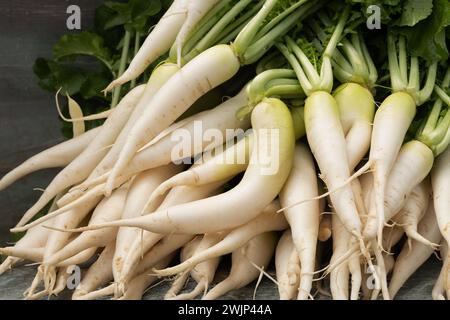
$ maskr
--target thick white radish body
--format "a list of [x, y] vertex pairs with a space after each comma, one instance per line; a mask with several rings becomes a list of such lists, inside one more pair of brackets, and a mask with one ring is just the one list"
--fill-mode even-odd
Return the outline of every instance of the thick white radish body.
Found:
[[280, 300], [295, 300], [298, 292], [298, 287], [300, 279], [300, 273], [296, 273], [292, 274], [291, 269], [289, 264], [294, 251], [296, 254], [296, 249], [293, 242], [292, 238], [292, 234], [290, 228], [284, 232], [277, 245], [275, 255], [275, 260], [276, 274], [278, 285], [278, 291], [280, 296]]
[[110, 194], [114, 186], [114, 182], [118, 175], [122, 173], [135, 154], [149, 141], [155, 137], [162, 131], [168, 127], [180, 116], [199, 98], [207, 92], [226, 81], [236, 74], [240, 67], [240, 63], [231, 47], [226, 45], [218, 45], [205, 51], [189, 62], [166, 82], [155, 95], [139, 120], [132, 129], [116, 163], [108, 178], [105, 193], [106, 195]]
[[75, 184], [84, 180], [92, 171], [98, 163], [108, 152], [107, 147], [114, 143], [116, 138], [120, 132], [145, 89], [145, 85], [141, 85], [130, 91], [122, 100], [102, 126], [100, 131], [80, 155], [67, 166], [55, 177], [36, 203], [27, 211], [17, 225], [19, 227], [24, 225], [31, 219], [50, 201], [59, 193]]
[[[252, 121], [255, 138], [254, 146], [249, 165], [242, 179], [238, 185], [229, 191], [216, 196], [180, 205], [175, 206], [140, 217], [78, 229], [77, 231], [89, 230], [111, 226], [123, 226], [138, 227], [153, 232], [166, 234], [173, 233], [187, 233], [194, 234], [216, 232], [221, 230], [235, 228], [251, 220], [263, 211], [266, 206], [274, 200], [282, 188], [289, 174], [292, 164], [295, 145], [295, 139], [291, 115], [284, 103], [277, 99], [266, 99], [256, 106], [252, 114]], [[248, 199], [258, 199], [258, 201], [248, 201]], [[194, 225], [192, 221], [199, 221]], [[211, 208], [216, 208], [212, 212]]]
[[[140, 215], [149, 197], [159, 184], [177, 173], [182, 168], [172, 165], [161, 167], [145, 171], [135, 177], [130, 185], [121, 217], [122, 218], [128, 218], [135, 217]], [[140, 230], [131, 228], [119, 228], [116, 238], [116, 246], [114, 256], [113, 268], [114, 272], [114, 279], [119, 280], [122, 269], [123, 261], [125, 260], [134, 239]], [[154, 202], [154, 206], [151, 210], [155, 211], [164, 198], [160, 197]]]
[[91, 173], [87, 180], [91, 180], [111, 170], [115, 163], [127, 139], [128, 135], [132, 128], [144, 112], [147, 106], [157, 92], [167, 81], [171, 77], [179, 70], [179, 67], [173, 64], [165, 63], [154, 69], [150, 78], [145, 87], [145, 90], [140, 99], [114, 143], [111, 149]]
[[[449, 196], [450, 192], [450, 148], [448, 147], [437, 159], [432, 172], [432, 177], [433, 201], [437, 220], [441, 233], [447, 244], [447, 247], [450, 246], [450, 200]], [[443, 283], [447, 298], [450, 299], [450, 254], [447, 253], [442, 271]]]
[[[389, 292], [391, 297], [393, 298], [409, 277], [431, 256], [434, 250], [430, 246], [412, 239], [411, 247], [407, 244], [404, 245], [400, 254], [396, 260], [391, 280], [389, 286]], [[420, 221], [418, 229], [419, 233], [432, 242], [439, 243], [442, 237], [437, 223], [433, 205], [430, 205], [424, 218]]]
[[195, 164], [187, 170], [180, 173], [165, 181], [156, 189], [152, 195], [152, 199], [157, 197], [174, 187], [182, 185], [203, 185], [223, 180], [228, 179], [244, 171], [248, 166], [251, 149], [254, 141], [252, 134], [250, 134], [225, 150], [216, 155], [212, 156], [199, 164]]
[[373, 96], [369, 90], [358, 84], [354, 83], [346, 83], [336, 89], [333, 96], [336, 100], [339, 109], [340, 117], [347, 144], [347, 154], [350, 171], [353, 171], [357, 165], [363, 158], [369, 150], [372, 130], [372, 124], [375, 112], [375, 105]]
[[118, 86], [135, 79], [141, 75], [147, 68], [152, 63], [159, 57], [168, 51], [173, 44], [178, 34], [186, 19], [187, 13], [187, 0], [175, 0], [171, 6], [153, 29], [146, 39], [126, 70], [120, 77], [109, 84], [105, 91], [109, 91]]
[[[142, 234], [138, 234], [134, 239], [129, 250], [129, 253], [124, 262], [123, 267], [122, 274], [120, 282], [121, 282], [129, 278], [138, 264], [142, 254], [146, 252], [151, 248], [159, 241], [164, 238], [164, 235], [145, 231]], [[222, 183], [221, 182], [198, 187], [181, 186], [175, 188], [170, 191], [159, 208], [161, 209], [170, 207], [179, 204], [197, 200], [217, 193]]]
[[102, 127], [97, 127], [79, 136], [73, 138], [43, 151], [33, 156], [5, 175], [0, 181], [0, 191], [12, 184], [16, 181], [29, 174], [39, 170], [50, 168], [66, 166], [78, 156], [79, 156], [92, 140], [100, 131]]
[[425, 214], [429, 205], [431, 193], [430, 194], [431, 189], [428, 181], [424, 180], [412, 190], [402, 210], [392, 219], [401, 226], [402, 226], [409, 239], [418, 241], [435, 249], [439, 245], [431, 242], [420, 234], [419, 234], [417, 230], [419, 222]]
[[[316, 249], [318, 238], [320, 218], [319, 200], [312, 200], [287, 209], [285, 213], [286, 218], [291, 228], [293, 239], [300, 261], [302, 272], [298, 294], [298, 299], [305, 300], [309, 298], [312, 285], [313, 275], [315, 264]], [[283, 207], [287, 207], [302, 200], [314, 198], [318, 196], [318, 190], [317, 177], [313, 158], [307, 147], [303, 144], [298, 143], [295, 149], [293, 166], [288, 179], [280, 194], [280, 202]]]
[[225, 236], [223, 240], [212, 246], [196, 254], [190, 258], [176, 266], [163, 270], [155, 271], [159, 274], [165, 276], [177, 274], [195, 267], [198, 264], [209, 259], [222, 256], [232, 252], [242, 246], [256, 236], [263, 233], [271, 231], [280, 231], [285, 230], [288, 226], [286, 219], [276, 211], [281, 207], [278, 202], [274, 201], [265, 208], [259, 216], [247, 223], [232, 230]]
[[[117, 228], [111, 228], [107, 229], [97, 230], [82, 233], [60, 250], [44, 260], [44, 264], [49, 265], [54, 265], [86, 249], [92, 248], [103, 247], [116, 238], [117, 232]], [[96, 208], [88, 224], [95, 224], [101, 221], [113, 221], [121, 217], [125, 203], [126, 196], [128, 191], [126, 187], [122, 187], [114, 192], [109, 198], [105, 198]]]
[[339, 111], [336, 101], [331, 95], [324, 91], [316, 91], [309, 96], [305, 104], [305, 124], [309, 145], [321, 171], [321, 178], [326, 184], [329, 190], [337, 190], [330, 195], [332, 205], [345, 227], [352, 234], [361, 240], [361, 223], [355, 201], [351, 186], [344, 183], [350, 178], [350, 169], [347, 155], [346, 142], [339, 116]]
[[278, 239], [274, 232], [267, 232], [255, 237], [242, 247], [234, 251], [232, 255], [232, 263], [231, 270], [227, 278], [218, 284], [203, 297], [203, 300], [213, 300], [218, 298], [230, 291], [244, 287], [259, 277], [260, 271], [255, 265], [265, 270], [272, 258]]
[[[208, 139], [199, 139], [197, 132], [200, 124], [203, 132], [207, 132], [213, 130], [223, 137], [229, 135], [228, 130], [232, 131], [241, 129], [246, 130], [250, 125], [250, 121], [247, 117], [241, 120], [236, 117], [236, 112], [243, 106], [247, 105], [247, 97], [244, 89], [237, 95], [229, 99], [212, 109], [202, 112], [174, 124], [166, 130], [160, 134], [134, 156], [122, 173], [122, 176], [129, 177], [142, 171], [168, 164], [175, 161], [180, 161], [186, 158], [194, 157], [200, 153], [221, 145], [226, 141], [205, 141]], [[108, 172], [97, 178], [79, 185], [79, 189], [83, 189], [106, 181], [110, 173]], [[183, 151], [181, 155], [173, 151]], [[229, 139], [233, 139], [232, 135]]]
[[[349, 270], [348, 261], [344, 261], [331, 271], [330, 276], [330, 288], [333, 300], [349, 300]], [[333, 254], [331, 258], [330, 264], [332, 264], [343, 256], [348, 250], [349, 244], [351, 240], [351, 234], [347, 231], [337, 215], [332, 215], [332, 228], [333, 250]]]
[[414, 100], [408, 93], [402, 92], [396, 92], [387, 97], [378, 109], [375, 115], [371, 143], [371, 147], [368, 164], [373, 171], [374, 181], [375, 204], [377, 220], [377, 232], [379, 245], [381, 245], [382, 239], [382, 230], [386, 221], [384, 204], [385, 196], [389, 196], [389, 192], [387, 189], [388, 177], [396, 161], [407, 131], [416, 113], [416, 104]]
[[[156, 276], [152, 275], [150, 268], [149, 270], [145, 271], [131, 280], [128, 287], [123, 296], [120, 297], [119, 300], [138, 300], [142, 299], [142, 298], [145, 293], [147, 288], [158, 279]], [[175, 255], [175, 253], [172, 253], [162, 259], [153, 266], [158, 268], [163, 267], [168, 265]]]
[[[386, 191], [383, 197], [384, 212], [383, 216], [384, 218], [383, 225], [391, 219], [404, 205], [407, 198], [415, 186], [417, 186], [428, 174], [433, 166], [434, 158], [432, 151], [425, 145], [419, 141], [413, 140], [402, 146], [399, 153], [396, 161], [390, 172], [385, 189]], [[378, 228], [378, 214], [376, 214], [376, 189], [375, 184], [373, 191], [375, 203], [369, 211], [369, 216], [364, 231], [364, 236], [368, 239], [373, 239], [377, 236]], [[378, 235], [378, 243], [381, 247], [382, 241], [382, 236]]]
[[438, 224], [441, 232], [448, 245], [450, 245], [450, 196], [449, 198], [450, 190], [450, 149], [448, 146], [447, 149], [437, 158], [436, 163], [433, 169], [431, 177], [433, 193], [433, 200]]
[[[445, 257], [444, 260], [442, 268], [438, 278], [433, 288], [432, 293], [433, 300], [445, 300], [445, 294], [446, 296], [445, 289], [445, 277], [447, 274], [446, 269], [450, 262], [448, 254], [448, 246], [447, 242], [443, 239], [441, 242], [440, 255], [441, 257]], [[450, 299], [450, 298], [447, 294], [447, 298]]]
[[[202, 262], [196, 265], [190, 272], [192, 279], [197, 282], [196, 286], [191, 292], [177, 295], [170, 297], [164, 297], [173, 300], [191, 300], [193, 299], [203, 292], [207, 293], [206, 292], [209, 284], [213, 281], [215, 273], [219, 264], [220, 260], [220, 256]], [[204, 236], [202, 240], [195, 249], [191, 256], [201, 252], [207, 249], [221, 241], [226, 234], [226, 232], [224, 233], [208, 234]], [[190, 257], [185, 257], [181, 256], [181, 261], [185, 260]]]
[[96, 261], [92, 264], [84, 275], [80, 283], [76, 288], [72, 296], [72, 300], [80, 300], [85, 299], [86, 295], [94, 291], [101, 286], [113, 279], [112, 267], [113, 255], [114, 257], [115, 242], [112, 242], [106, 246]]

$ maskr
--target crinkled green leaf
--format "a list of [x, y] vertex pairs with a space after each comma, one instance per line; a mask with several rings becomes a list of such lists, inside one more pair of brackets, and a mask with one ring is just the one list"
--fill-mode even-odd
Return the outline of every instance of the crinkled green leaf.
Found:
[[420, 21], [428, 17], [432, 13], [433, 5], [433, 0], [406, 0], [403, 6], [403, 11], [401, 16], [399, 20], [396, 24], [402, 26], [414, 26]]
[[54, 58], [58, 60], [66, 57], [70, 57], [80, 55], [86, 55], [94, 57], [103, 62], [108, 69], [112, 71], [111, 51], [104, 45], [104, 39], [97, 34], [90, 32], [82, 32], [80, 33], [64, 35], [55, 45], [53, 50]]

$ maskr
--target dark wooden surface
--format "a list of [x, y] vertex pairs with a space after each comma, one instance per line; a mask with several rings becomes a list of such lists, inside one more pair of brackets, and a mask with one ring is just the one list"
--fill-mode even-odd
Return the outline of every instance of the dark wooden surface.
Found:
[[[92, 25], [94, 9], [102, 0], [0, 0], [0, 94], [0, 177], [32, 155], [61, 141], [60, 126], [55, 109], [53, 96], [38, 87], [32, 69], [35, 59], [39, 57], [50, 57], [52, 46], [60, 36], [68, 32], [66, 25], [66, 8], [73, 4], [79, 5], [82, 13], [82, 28], [85, 29]], [[45, 187], [57, 171], [47, 170], [26, 177], [0, 193], [0, 245], [4, 245], [9, 238], [8, 229], [15, 224], [23, 213], [39, 196], [38, 191], [32, 191], [36, 187]], [[405, 299], [418, 298], [428, 299], [439, 269], [439, 264], [433, 261], [426, 264], [412, 279], [401, 293], [400, 297]], [[24, 290], [28, 287], [34, 274], [34, 267], [22, 267], [0, 277], [0, 299], [20, 299]], [[273, 299], [278, 297], [275, 287], [269, 280], [265, 279], [258, 290], [257, 299]], [[229, 294], [224, 298], [237, 299], [248, 299], [252, 297], [253, 285], [246, 288]], [[167, 288], [166, 284], [152, 290], [148, 298], [161, 298], [163, 293]]]
[[[94, 8], [103, 0], [45, 0], [41, 1], [25, 0], [0, 0], [0, 156], [0, 177], [32, 155], [44, 149], [61, 141], [60, 126], [57, 116], [53, 96], [39, 88], [32, 69], [35, 59], [39, 57], [50, 57], [53, 44], [64, 34], [71, 31], [67, 30], [66, 23], [67, 15], [66, 10], [69, 5], [77, 5], [81, 7], [82, 30], [90, 27], [93, 23]], [[32, 189], [36, 187], [45, 187], [57, 171], [53, 170], [47, 170], [26, 177], [0, 193], [0, 206], [1, 210], [0, 229], [0, 243], [4, 243], [9, 237], [7, 230], [16, 223], [25, 210], [38, 198], [39, 192]]]

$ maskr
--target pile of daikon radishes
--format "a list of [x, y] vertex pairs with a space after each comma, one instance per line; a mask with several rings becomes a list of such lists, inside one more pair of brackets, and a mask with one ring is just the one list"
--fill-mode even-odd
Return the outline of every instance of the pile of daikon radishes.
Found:
[[[318, 292], [336, 299], [392, 299], [416, 270], [437, 250], [442, 260], [442, 270], [430, 294], [435, 299], [450, 299], [450, 134], [450, 71], [445, 36], [447, 24], [437, 18], [450, 12], [449, 1], [432, 0], [429, 10], [414, 8], [414, 1], [397, 1], [396, 8], [382, 7], [392, 16], [383, 17], [381, 30], [370, 30], [366, 7], [357, 1], [292, 0], [175, 0], [150, 33], [124, 72], [105, 89], [105, 93], [138, 78], [157, 58], [166, 57], [153, 70], [148, 82], [134, 86], [107, 112], [83, 117], [83, 111], [75, 101], [68, 101], [74, 137], [32, 157], [0, 179], [0, 191], [31, 172], [52, 167], [63, 167], [11, 232], [27, 232], [14, 246], [0, 249], [0, 254], [8, 256], [0, 268], [2, 274], [23, 260], [37, 263], [36, 277], [24, 296], [29, 299], [55, 296], [64, 290], [74, 265], [85, 265], [81, 280], [73, 292], [73, 299], [141, 299], [151, 285], [163, 279], [173, 282], [165, 299], [215, 299], [266, 276], [277, 285], [280, 299], [313, 299]], [[189, 117], [178, 120], [202, 95], [226, 82], [230, 84], [243, 65], [255, 65], [256, 75], [233, 97], [224, 97], [223, 103]], [[220, 262], [231, 253], [231, 267], [224, 281], [215, 280], [216, 273], [229, 265]], [[102, 125], [84, 133], [84, 121], [106, 118]], [[189, 293], [184, 287], [189, 278], [197, 284]], [[418, 31], [434, 22], [434, 34]], [[429, 39], [425, 52], [418, 38]], [[52, 205], [46, 214], [37, 216], [48, 204]], [[373, 1], [384, 7], [386, 1]]]

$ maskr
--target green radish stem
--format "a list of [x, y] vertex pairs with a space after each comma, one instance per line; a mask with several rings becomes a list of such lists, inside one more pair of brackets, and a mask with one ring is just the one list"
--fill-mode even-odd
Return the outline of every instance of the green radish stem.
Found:
[[[118, 77], [119, 77], [124, 73], [126, 66], [127, 63], [130, 44], [131, 38], [131, 32], [127, 30], [126, 29], [125, 34], [123, 40], [123, 45], [122, 49], [120, 62], [118, 72]], [[119, 101], [121, 93], [121, 85], [117, 85], [113, 90], [113, 94], [112, 98], [111, 107], [112, 108], [116, 107]]]
[[0, 191], [6, 188], [21, 178], [29, 174], [39, 170], [56, 167], [62, 167], [67, 165], [72, 161], [79, 156], [92, 140], [102, 129], [99, 127], [88, 131], [85, 133], [79, 136], [63, 142], [55, 146], [45, 150], [30, 158], [14, 169], [2, 177], [0, 181]]

